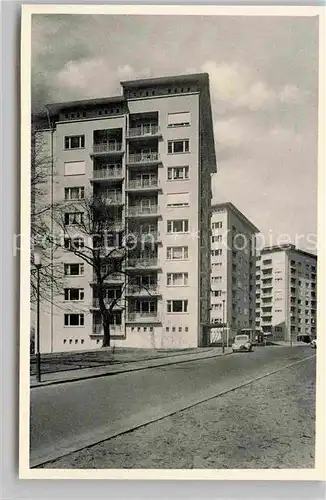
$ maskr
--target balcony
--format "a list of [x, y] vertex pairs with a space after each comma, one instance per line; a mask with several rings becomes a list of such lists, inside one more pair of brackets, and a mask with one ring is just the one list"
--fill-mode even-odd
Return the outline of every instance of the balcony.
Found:
[[[92, 305], [90, 308], [91, 309], [99, 309], [99, 299], [97, 298], [93, 298]], [[114, 299], [110, 298], [111, 299], [105, 298], [104, 301], [105, 305], [108, 306], [109, 306]], [[114, 310], [118, 311], [122, 309], [121, 306], [115, 305], [113, 309]]]
[[110, 242], [106, 244], [94, 246], [94, 250], [99, 250], [98, 254], [103, 258], [105, 257], [106, 260], [113, 259], [123, 260], [123, 259], [125, 255], [125, 249], [114, 246], [110, 246]]
[[127, 135], [127, 139], [132, 140], [146, 140], [147, 138], [160, 137], [162, 136], [158, 125], [154, 123], [150, 124], [142, 125], [138, 127], [133, 127], [129, 129]]
[[271, 289], [272, 287], [272, 282], [264, 282], [261, 284], [261, 288], [262, 290]]
[[122, 143], [117, 141], [109, 141], [107, 142], [97, 143], [93, 144], [93, 148], [92, 151], [91, 156], [119, 156], [123, 154], [123, 152]]
[[129, 258], [126, 264], [126, 268], [131, 269], [147, 269], [152, 268], [156, 269], [159, 268], [158, 259], [156, 258]]
[[123, 179], [123, 175], [122, 168], [118, 168], [114, 169], [110, 168], [104, 168], [102, 169], [97, 169], [93, 170], [93, 177], [90, 179], [92, 183], [93, 182], [114, 181], [120, 181]]
[[131, 323], [160, 323], [161, 321], [159, 314], [156, 310], [155, 312], [131, 312], [127, 313], [126, 322]]
[[143, 297], [155, 296], [159, 295], [158, 286], [157, 284], [153, 284], [149, 285], [131, 285], [126, 288], [126, 296], [138, 296]]
[[136, 240], [138, 243], [151, 245], [149, 244], [155, 244], [162, 241], [161, 240], [160, 234], [158, 231], [144, 232], [138, 231], [134, 231], [131, 227], [128, 231], [128, 234], [133, 236]]
[[146, 180], [145, 179], [139, 180], [130, 180], [127, 185], [126, 187], [126, 191], [132, 191], [130, 192], [137, 191], [145, 192], [148, 191], [156, 191], [160, 190], [159, 182], [157, 178], [155, 178]]
[[157, 152], [151, 152], [147, 153], [131, 153], [129, 154], [126, 162], [128, 166], [153, 165], [157, 165], [161, 163], [159, 153]]
[[159, 209], [158, 205], [146, 206], [136, 205], [134, 206], [129, 206], [127, 216], [130, 217], [150, 217], [154, 216], [155, 217], [159, 216]]
[[272, 323], [272, 317], [270, 316], [262, 316], [262, 322], [264, 325], [268, 325], [266, 324], [271, 325]]
[[[111, 325], [110, 328], [110, 335], [111, 337], [118, 336], [124, 336], [124, 332], [122, 326], [123, 325]], [[103, 326], [100, 324], [95, 324], [94, 326], [93, 324], [91, 336], [103, 336]]]
[[[104, 282], [110, 284], [108, 283], [116, 284], [120, 284], [124, 282], [124, 275], [123, 275], [120, 273], [112, 273], [104, 279]], [[93, 284], [96, 283], [97, 278], [95, 273], [94, 272], [92, 282]], [[106, 274], [106, 270], [104, 268], [102, 271], [102, 276]]]
[[102, 199], [105, 204], [109, 206], [117, 206], [125, 204], [123, 203], [122, 194], [110, 195], [105, 195], [105, 193], [102, 194]]

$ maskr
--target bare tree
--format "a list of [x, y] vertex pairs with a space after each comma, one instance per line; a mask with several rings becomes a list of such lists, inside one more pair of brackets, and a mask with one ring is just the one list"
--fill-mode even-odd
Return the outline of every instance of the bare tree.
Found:
[[[117, 214], [114, 206], [110, 205], [105, 197], [101, 195], [96, 195], [82, 199], [74, 204], [69, 203], [69, 210], [66, 205], [58, 204], [54, 210], [55, 223], [63, 236], [65, 250], [79, 257], [93, 269], [93, 298], [97, 299], [103, 327], [103, 340], [102, 347], [110, 346], [110, 328], [112, 323], [114, 310], [116, 306], [124, 308], [122, 301], [126, 287], [133, 282], [145, 289], [150, 294], [146, 287], [140, 284], [135, 276], [128, 274], [125, 264], [134, 241], [128, 243], [127, 239], [121, 229], [116, 227]], [[106, 294], [108, 277], [116, 277], [120, 275], [121, 283], [114, 298], [107, 299]]]
[[52, 223], [52, 201], [50, 193], [51, 185], [54, 181], [53, 167], [54, 163], [52, 146], [48, 144], [42, 131], [38, 131], [32, 123], [31, 142], [31, 247], [30, 251], [31, 273], [31, 304], [35, 303], [37, 299], [37, 294], [36, 271], [33, 265], [34, 261], [34, 244], [39, 244], [43, 250], [43, 262], [40, 271], [40, 295], [42, 299], [49, 302], [53, 301], [53, 296], [57, 295], [62, 289], [63, 281], [63, 276], [62, 265], [56, 260], [55, 251], [57, 247], [54, 242], [51, 233], [53, 232]]

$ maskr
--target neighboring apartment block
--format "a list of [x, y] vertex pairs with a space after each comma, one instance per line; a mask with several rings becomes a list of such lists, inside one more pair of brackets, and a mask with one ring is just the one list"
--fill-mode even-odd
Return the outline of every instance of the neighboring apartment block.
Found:
[[297, 249], [292, 245], [279, 245], [281, 246], [266, 247], [260, 252], [260, 256], [257, 260], [256, 311], [256, 327], [261, 329], [266, 333], [270, 333], [274, 338], [285, 341], [296, 340], [300, 337], [307, 335], [316, 337], [317, 282], [317, 256], [313, 254]]
[[[211, 226], [211, 323], [222, 324], [227, 324], [228, 336], [232, 338], [240, 328], [254, 328], [255, 320], [255, 235], [259, 231], [231, 202], [212, 205]], [[213, 328], [211, 332], [211, 342], [218, 341], [221, 337], [221, 328]]]
[[[69, 213], [69, 203], [83, 199], [87, 194], [104, 196], [112, 208], [114, 232], [122, 234], [131, 233], [141, 241], [144, 235], [151, 234], [155, 241], [154, 249], [136, 248], [123, 265], [129, 275], [133, 275], [138, 285], [127, 287], [122, 307], [115, 308], [111, 333], [114, 344], [118, 346], [151, 347], [197, 347], [208, 343], [207, 327], [210, 313], [210, 230], [211, 174], [216, 172], [216, 164], [208, 74], [189, 75], [122, 82], [122, 96], [47, 105], [48, 115], [40, 132], [53, 161], [53, 173], [45, 203], [61, 203], [66, 207], [65, 220], [68, 225], [73, 224], [74, 217], [84, 215]], [[60, 295], [56, 297], [53, 290], [51, 303], [41, 303], [41, 351], [45, 352], [97, 348], [101, 346], [103, 333], [91, 267], [81, 259], [66, 251], [64, 246], [55, 253], [56, 263], [63, 267], [65, 281]], [[109, 275], [107, 282], [107, 299], [111, 299], [122, 284], [122, 276]]]

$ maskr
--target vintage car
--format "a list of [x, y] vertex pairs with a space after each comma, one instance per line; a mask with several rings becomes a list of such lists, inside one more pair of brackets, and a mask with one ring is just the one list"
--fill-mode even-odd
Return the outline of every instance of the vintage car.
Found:
[[311, 347], [315, 349], [317, 348], [317, 339], [313, 339], [310, 344]]
[[249, 335], [245, 335], [241, 334], [243, 335], [237, 335], [234, 340], [234, 342], [232, 345], [232, 351], [235, 352], [248, 352], [252, 351], [252, 343], [250, 339]]

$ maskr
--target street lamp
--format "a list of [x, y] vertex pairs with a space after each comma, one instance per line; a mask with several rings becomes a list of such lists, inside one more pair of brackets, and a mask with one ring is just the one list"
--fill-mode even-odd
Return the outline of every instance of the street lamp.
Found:
[[40, 271], [42, 264], [42, 248], [36, 244], [34, 247], [34, 264], [36, 268], [37, 272], [37, 320], [36, 343], [36, 371], [37, 381], [40, 382], [41, 380], [41, 370], [40, 347]]
[[224, 340], [225, 334], [225, 299], [223, 299], [222, 302], [222, 313], [223, 317], [222, 321], [223, 321], [222, 340], [222, 353], [226, 352], [225, 351], [225, 338]]

